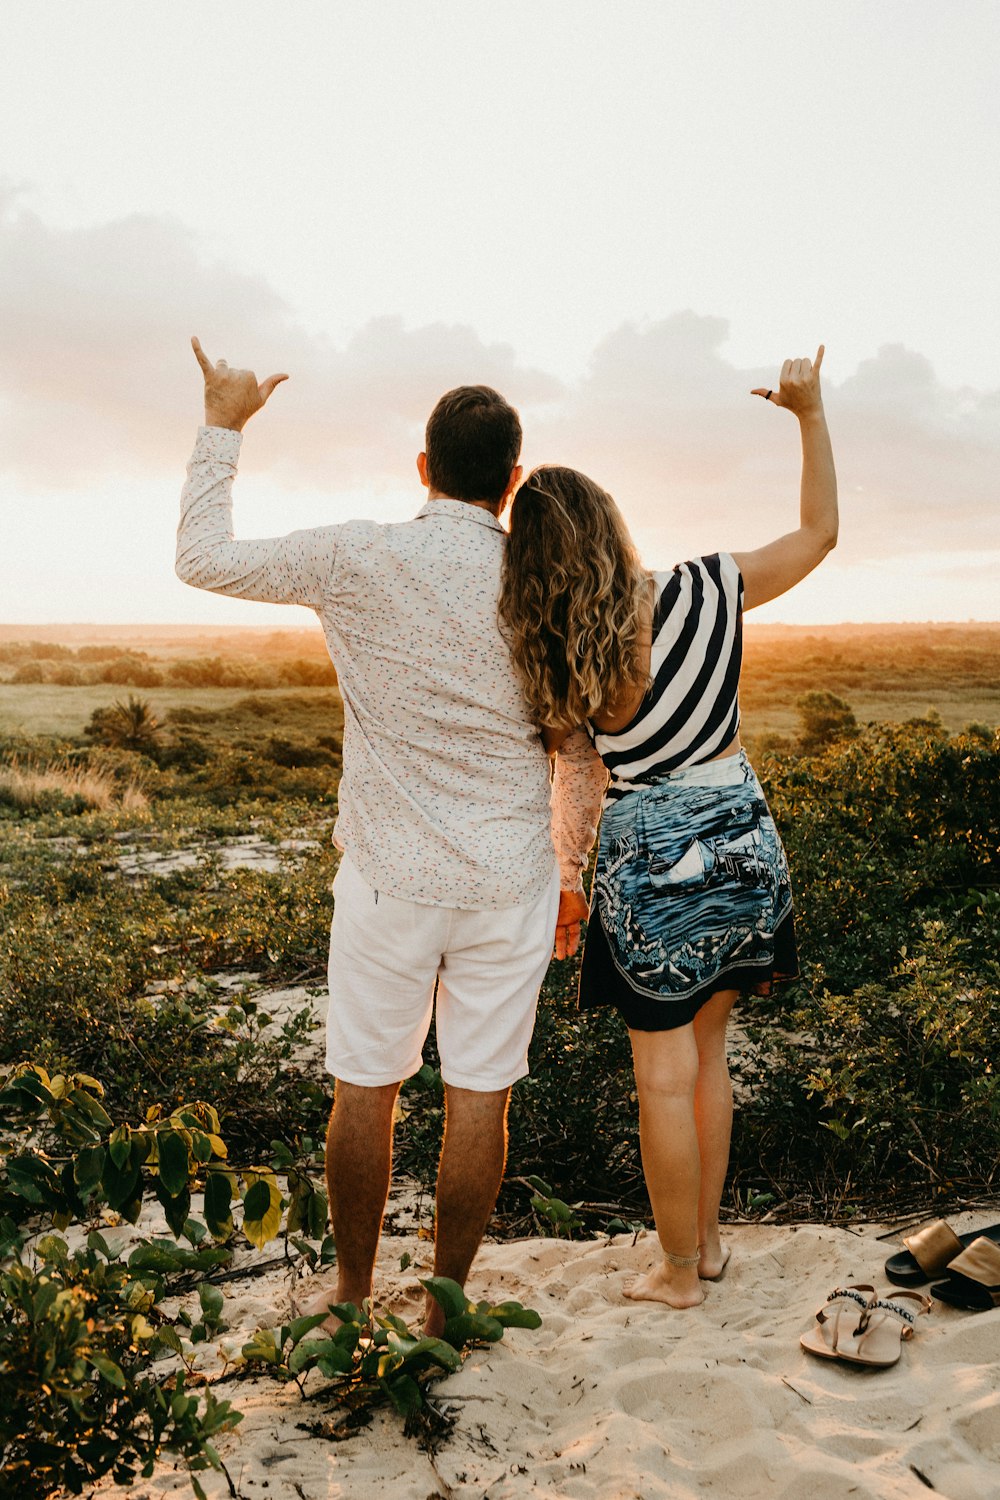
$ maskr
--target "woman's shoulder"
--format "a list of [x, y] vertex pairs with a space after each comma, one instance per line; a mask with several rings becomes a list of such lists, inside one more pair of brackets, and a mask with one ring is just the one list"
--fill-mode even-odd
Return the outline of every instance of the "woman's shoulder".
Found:
[[711, 553], [698, 555], [677, 563], [668, 571], [657, 571], [652, 574], [661, 593], [672, 586], [676, 588], [679, 583], [693, 582], [702, 583], [708, 581], [727, 590], [740, 583], [741, 577], [740, 568], [731, 552], [717, 551]]
[[680, 628], [681, 622], [707, 598], [722, 596], [733, 610], [739, 608], [742, 592], [742, 576], [733, 555], [726, 551], [699, 555], [677, 563], [669, 570], [653, 572], [657, 601], [654, 614], [654, 634], [658, 634], [669, 618], [675, 622], [674, 628]]

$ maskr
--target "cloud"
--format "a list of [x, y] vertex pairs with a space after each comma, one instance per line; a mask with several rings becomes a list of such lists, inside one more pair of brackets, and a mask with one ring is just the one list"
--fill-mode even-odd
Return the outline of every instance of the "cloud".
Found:
[[[734, 536], [733, 546], [755, 545], [796, 524], [799, 464], [797, 435], [791, 414], [765, 406], [750, 389], [777, 384], [778, 367], [738, 370], [722, 354], [729, 330], [725, 320], [685, 312], [645, 327], [627, 326], [608, 336], [596, 350], [587, 375], [552, 416], [538, 423], [550, 456], [586, 469], [618, 496], [635, 527], [680, 538]], [[846, 560], [871, 559], [906, 550], [1000, 545], [1000, 511], [995, 502], [1000, 450], [1000, 393], [943, 387], [925, 356], [888, 344], [840, 384], [824, 379], [844, 516], [840, 555]]]
[[[409, 484], [427, 413], [442, 390], [470, 381], [493, 383], [523, 409], [527, 460], [567, 462], [585, 470], [615, 493], [655, 562], [664, 565], [683, 551], [757, 545], [796, 523], [799, 448], [793, 419], [749, 396], [751, 386], [776, 383], [777, 367], [742, 370], [726, 358], [727, 320], [683, 311], [658, 322], [624, 325], [603, 338], [582, 377], [571, 385], [523, 364], [507, 344], [485, 344], [469, 326], [407, 327], [399, 317], [374, 318], [340, 345], [307, 329], [267, 279], [207, 261], [195, 234], [176, 219], [146, 215], [78, 229], [48, 225], [9, 191], [0, 200], [0, 467], [26, 487], [79, 490], [116, 475], [177, 481], [200, 405], [199, 377], [187, 340], [196, 331], [211, 355], [253, 361], [259, 374], [286, 368], [294, 378], [274, 396], [273, 415], [254, 424], [253, 467], [283, 485], [340, 494]], [[841, 557], [846, 564], [914, 551], [933, 554], [1000, 547], [1000, 508], [994, 503], [1000, 455], [1000, 393], [943, 386], [924, 355], [889, 344], [837, 382], [830, 353], [826, 386], [843, 502]]]
[[516, 388], [526, 401], [543, 402], [560, 394], [558, 380], [520, 365], [509, 345], [483, 343], [470, 327], [439, 325], [408, 331], [400, 318], [376, 318], [353, 335], [342, 349], [303, 328], [285, 302], [264, 279], [205, 262], [194, 234], [172, 217], [136, 216], [93, 227], [65, 229], [47, 225], [8, 192], [0, 201], [0, 463], [26, 484], [79, 486], [111, 473], [179, 472], [200, 407], [200, 376], [188, 343], [195, 331], [212, 357], [254, 362], [259, 374], [285, 368], [296, 382], [291, 402], [283, 390], [275, 400], [287, 408], [256, 445], [255, 463], [274, 468], [289, 482], [320, 484], [333, 490], [410, 476], [428, 412], [444, 389], [471, 380]]

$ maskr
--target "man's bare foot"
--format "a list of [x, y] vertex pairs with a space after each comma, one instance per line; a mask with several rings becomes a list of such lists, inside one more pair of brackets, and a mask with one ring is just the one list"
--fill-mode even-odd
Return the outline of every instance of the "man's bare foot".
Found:
[[[294, 1296], [290, 1299], [294, 1317], [317, 1316], [328, 1311], [332, 1306], [347, 1302], [355, 1302], [351, 1296], [341, 1296], [336, 1286], [329, 1286], [320, 1290], [302, 1297]], [[324, 1332], [332, 1336], [342, 1327], [342, 1320], [331, 1312], [322, 1324], [317, 1325], [315, 1332]], [[363, 1298], [359, 1298], [355, 1304], [360, 1307]]]
[[731, 1255], [731, 1248], [717, 1243], [713, 1245], [700, 1245], [700, 1258], [698, 1268], [698, 1274], [701, 1279], [715, 1281], [720, 1280], [729, 1262]]
[[700, 1284], [696, 1267], [677, 1268], [663, 1262], [644, 1275], [640, 1277], [626, 1289], [624, 1295], [633, 1300], [654, 1300], [663, 1302], [675, 1308], [680, 1309], [697, 1306], [705, 1300], [705, 1293]]
[[428, 1303], [425, 1313], [423, 1333], [425, 1337], [441, 1338], [446, 1320], [444, 1311], [436, 1301], [428, 1297]]

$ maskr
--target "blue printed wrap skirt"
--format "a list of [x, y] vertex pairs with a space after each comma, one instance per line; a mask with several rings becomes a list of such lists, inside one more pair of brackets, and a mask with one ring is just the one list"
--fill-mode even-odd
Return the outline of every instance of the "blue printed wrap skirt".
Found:
[[730, 989], [766, 995], [776, 979], [794, 978], [798, 971], [790, 879], [786, 855], [761, 787], [744, 751], [737, 755], [663, 774], [653, 783], [626, 791], [604, 810], [580, 987], [580, 1009], [613, 1003], [633, 1030], [661, 1030], [687, 1024], [714, 993]]

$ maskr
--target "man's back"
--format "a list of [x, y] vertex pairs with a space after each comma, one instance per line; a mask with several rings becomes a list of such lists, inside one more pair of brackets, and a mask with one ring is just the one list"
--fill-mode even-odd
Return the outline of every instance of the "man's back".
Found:
[[546, 756], [523, 700], [495, 615], [505, 533], [490, 511], [461, 500], [431, 499], [413, 521], [386, 525], [364, 520], [301, 531], [274, 540], [233, 541], [230, 495], [240, 443], [239, 434], [203, 427], [189, 467], [178, 536], [178, 572], [186, 581], [230, 595], [309, 605], [320, 616], [345, 703], [344, 763], [335, 836], [371, 887], [414, 902], [468, 909], [496, 909], [532, 900], [546, 887], [554, 868]]

